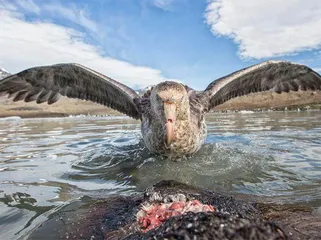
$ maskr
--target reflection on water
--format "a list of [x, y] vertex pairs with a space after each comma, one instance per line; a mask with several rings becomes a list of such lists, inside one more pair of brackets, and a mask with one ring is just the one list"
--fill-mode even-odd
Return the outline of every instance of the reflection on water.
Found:
[[173, 179], [186, 183], [211, 189], [220, 189], [232, 193], [242, 193], [273, 197], [275, 201], [307, 203], [315, 207], [321, 207], [321, 112], [270, 112], [268, 113], [251, 113], [211, 114], [207, 116], [208, 136], [206, 143], [197, 154], [177, 162], [170, 161], [161, 157], [152, 155], [145, 149], [140, 136], [139, 122], [123, 117], [111, 117], [98, 118], [84, 117], [41, 119], [24, 119], [14, 118], [0, 119], [0, 217], [0, 239], [15, 239], [26, 234], [28, 226], [42, 221], [43, 217], [58, 207], [82, 196], [103, 197], [113, 194], [129, 194], [143, 190], [152, 184], [164, 179]]

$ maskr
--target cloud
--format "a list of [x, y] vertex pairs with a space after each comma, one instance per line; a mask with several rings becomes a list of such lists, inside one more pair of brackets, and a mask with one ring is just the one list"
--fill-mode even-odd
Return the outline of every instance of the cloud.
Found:
[[16, 11], [17, 9], [17, 7], [13, 4], [9, 2], [5, 1], [0, 1], [0, 9], [6, 9], [12, 11]]
[[40, 13], [40, 8], [32, 1], [34, 0], [20, 0], [16, 1], [17, 4], [18, 5], [25, 10], [29, 12], [32, 12], [38, 14]]
[[218, 0], [209, 2], [205, 14], [206, 23], [209, 25], [214, 35], [223, 36], [230, 38], [239, 45], [239, 54], [241, 58], [255, 58], [255, 59], [294, 54], [301, 51], [321, 48], [321, 36], [320, 32], [321, 20], [321, 0], [315, 0], [304, 1], [300, 0], [259, 0], [248, 0], [244, 1], [234, 0]]
[[52, 16], [57, 16], [57, 15], [62, 18], [64, 18], [72, 22], [84, 27], [89, 30], [93, 32], [98, 33], [98, 27], [96, 23], [92, 20], [90, 18], [84, 9], [77, 9], [75, 6], [71, 5], [67, 7], [60, 4], [61, 3], [54, 2], [56, 3], [45, 4], [42, 9], [43, 12], [51, 15]]
[[1, 21], [0, 42], [1, 49], [0, 54], [0, 66], [5, 68], [12, 73], [18, 72], [24, 69], [36, 66], [44, 65], [48, 65], [65, 62], [75, 62], [89, 67], [123, 83], [133, 87], [143, 87], [149, 85], [158, 83], [169, 79], [165, 78], [159, 70], [142, 66], [137, 66], [127, 62], [114, 59], [103, 55], [99, 48], [84, 41], [84, 33], [81, 33], [71, 28], [67, 28], [57, 24], [39, 21], [31, 22], [24, 20], [24, 15], [4, 8], [0, 8]]
[[98, 34], [99, 30], [97, 24], [93, 21], [85, 10], [76, 6], [75, 4], [70, 3], [66, 3], [62, 4], [58, 1], [52, 2], [41, 3], [40, 2], [38, 6], [33, 0], [16, 0], [11, 3], [4, 1], [0, 2], [0, 8], [8, 10], [15, 11], [19, 10], [23, 12], [32, 13], [38, 15], [40, 15], [46, 19], [52, 20], [53, 19], [64, 19], [75, 24], [93, 32]]
[[170, 6], [173, 2], [173, 0], [153, 0], [153, 5], [163, 10], [168, 11], [170, 10]]

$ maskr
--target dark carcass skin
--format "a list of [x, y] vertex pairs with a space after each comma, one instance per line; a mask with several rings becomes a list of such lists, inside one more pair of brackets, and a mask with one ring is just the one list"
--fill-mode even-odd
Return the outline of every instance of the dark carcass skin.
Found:
[[[265, 239], [321, 239], [321, 234], [317, 231], [321, 225], [321, 219], [314, 218], [314, 228], [306, 229], [298, 229], [298, 226], [291, 228], [291, 214], [297, 218], [292, 220], [298, 222], [299, 217], [306, 216], [306, 222], [310, 219], [306, 207], [299, 212], [285, 210], [282, 215], [282, 210], [277, 207], [275, 218], [271, 213], [270, 205], [253, 203], [222, 194], [198, 188], [172, 181], [162, 181], [140, 194], [125, 197], [121, 196], [110, 197], [106, 199], [87, 203], [79, 203], [71, 204], [55, 214], [45, 223], [31, 234], [28, 239], [64, 239], [169, 239]], [[198, 213], [190, 213], [169, 218], [159, 227], [144, 233], [138, 227], [136, 214], [141, 208], [142, 204], [150, 203], [171, 202], [183, 197], [188, 201], [196, 199], [205, 204], [211, 204], [216, 208], [216, 212]], [[274, 222], [274, 218], [279, 222]]]

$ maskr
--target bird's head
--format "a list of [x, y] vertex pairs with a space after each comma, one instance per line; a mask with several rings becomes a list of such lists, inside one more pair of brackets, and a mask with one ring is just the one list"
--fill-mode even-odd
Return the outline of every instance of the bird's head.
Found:
[[151, 93], [151, 103], [154, 114], [155, 114], [164, 126], [165, 134], [165, 142], [168, 147], [173, 139], [175, 131], [175, 127], [179, 121], [188, 120], [190, 112], [189, 109], [189, 101], [188, 94], [185, 88], [182, 84], [170, 81], [166, 81], [159, 84], [154, 87]]

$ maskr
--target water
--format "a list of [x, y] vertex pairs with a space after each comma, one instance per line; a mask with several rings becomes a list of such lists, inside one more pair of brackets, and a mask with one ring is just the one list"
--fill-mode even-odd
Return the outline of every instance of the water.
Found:
[[179, 162], [175, 162], [151, 155], [144, 147], [141, 141], [139, 123], [126, 117], [82, 117], [43, 119], [24, 119], [14, 118], [0, 119], [0, 239], [16, 239], [27, 234], [30, 229], [45, 220], [46, 216], [61, 206], [83, 196], [88, 196], [93, 198], [106, 197], [112, 194], [130, 194], [141, 191], [152, 184], [164, 179], [172, 179], [193, 185], [215, 190], [219, 189], [229, 193], [240, 193], [254, 195], [269, 201], [279, 202], [304, 203], [315, 208], [321, 207], [321, 112], [266, 112], [264, 113], [246, 113], [212, 114], [207, 116], [208, 136], [206, 143], [197, 154]]

